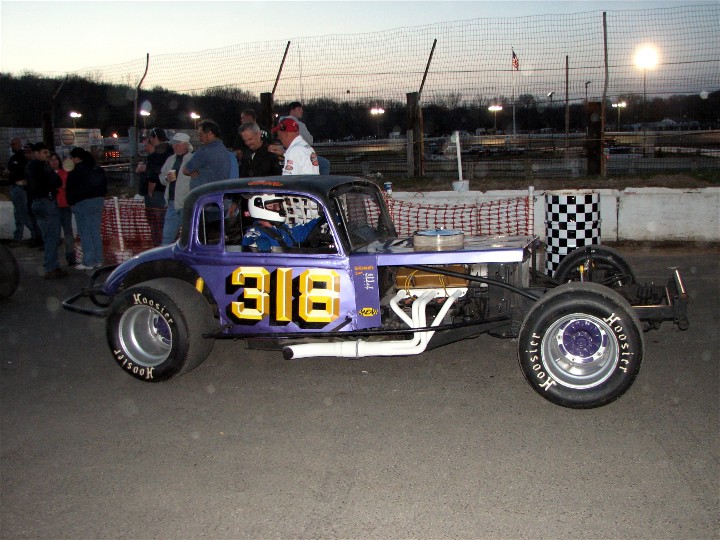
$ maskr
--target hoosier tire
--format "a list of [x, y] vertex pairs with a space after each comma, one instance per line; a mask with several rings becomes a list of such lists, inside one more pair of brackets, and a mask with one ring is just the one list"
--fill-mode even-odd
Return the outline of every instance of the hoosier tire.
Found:
[[519, 363], [525, 378], [537, 393], [555, 404], [572, 408], [592, 408], [606, 405], [623, 395], [633, 383], [640, 369], [644, 347], [640, 321], [628, 302], [617, 293], [607, 287], [593, 283], [570, 283], [559, 286], [538, 300], [528, 314], [520, 330], [518, 347]]
[[[569, 253], [559, 264], [554, 274], [555, 280], [561, 283], [577, 281], [587, 281], [601, 284], [613, 288], [625, 285], [632, 285], [637, 281], [632, 268], [616, 250], [600, 245], [591, 245], [578, 248]], [[581, 279], [581, 265], [583, 269], [583, 279]]]
[[116, 297], [109, 310], [106, 325], [106, 334], [109, 346], [119, 366], [132, 377], [147, 382], [158, 382], [183, 374], [197, 367], [210, 353], [214, 344], [214, 338], [204, 338], [203, 334], [211, 332], [216, 328], [212, 309], [203, 296], [190, 284], [174, 278], [163, 278], [151, 280], [125, 290]]

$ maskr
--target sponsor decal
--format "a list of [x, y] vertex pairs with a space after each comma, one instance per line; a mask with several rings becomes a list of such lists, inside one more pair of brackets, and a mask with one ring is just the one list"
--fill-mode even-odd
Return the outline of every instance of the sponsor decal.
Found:
[[370, 307], [366, 307], [359, 310], [359, 315], [365, 317], [371, 317], [377, 314], [378, 310], [374, 308]]

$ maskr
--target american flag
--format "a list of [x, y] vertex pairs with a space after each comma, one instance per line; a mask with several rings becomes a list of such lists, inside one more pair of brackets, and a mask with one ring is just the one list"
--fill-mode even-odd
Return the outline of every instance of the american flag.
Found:
[[519, 70], [519, 60], [513, 49], [512, 54], [512, 66], [515, 70]]

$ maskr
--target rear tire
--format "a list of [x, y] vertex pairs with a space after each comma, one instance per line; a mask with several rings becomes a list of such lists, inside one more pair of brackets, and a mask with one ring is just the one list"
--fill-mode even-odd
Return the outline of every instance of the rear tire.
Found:
[[560, 285], [538, 300], [528, 314], [520, 329], [518, 351], [520, 365], [526, 379], [536, 392], [555, 404], [572, 408], [592, 408], [608, 404], [622, 396], [633, 383], [640, 369], [644, 347], [640, 321], [628, 302], [617, 293], [607, 287], [593, 283], [585, 282]]
[[[554, 274], [555, 280], [561, 283], [580, 281], [587, 281], [604, 285], [613, 288], [634, 284], [636, 280], [633, 270], [621, 255], [614, 249], [599, 245], [591, 245], [578, 248], [569, 253], [559, 264]], [[583, 270], [581, 279], [581, 265]]]
[[148, 382], [158, 382], [183, 374], [197, 367], [210, 353], [214, 344], [214, 338], [204, 338], [203, 334], [214, 332], [216, 326], [212, 309], [204, 297], [189, 283], [173, 278], [162, 278], [148, 281], [125, 290], [116, 297], [109, 309], [106, 325], [107, 340], [113, 354], [120, 367], [136, 379]]
[[4, 245], [0, 245], [0, 299], [5, 300], [12, 296], [16, 291], [19, 285], [19, 266], [11, 250]]

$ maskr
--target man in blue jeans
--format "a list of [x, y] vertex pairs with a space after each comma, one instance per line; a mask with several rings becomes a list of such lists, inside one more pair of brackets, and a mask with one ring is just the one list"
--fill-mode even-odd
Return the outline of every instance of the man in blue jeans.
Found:
[[28, 162], [28, 159], [25, 154], [21, 139], [17, 137], [13, 137], [10, 142], [11, 149], [13, 153], [8, 162], [7, 169], [4, 175], [7, 175], [10, 183], [10, 195], [13, 206], [15, 227], [12, 246], [17, 246], [21, 244], [25, 227], [29, 228], [31, 235], [31, 244], [38, 244], [42, 242], [37, 236], [36, 231], [33, 225], [29, 211], [29, 206], [25, 176], [25, 168]]
[[50, 153], [47, 146], [42, 142], [33, 144], [33, 160], [28, 163], [25, 170], [25, 175], [28, 185], [28, 193], [32, 200], [32, 211], [35, 216], [40, 228], [45, 248], [44, 259], [45, 279], [53, 279], [68, 276], [67, 272], [61, 269], [58, 259], [58, 252], [60, 225], [60, 215], [56, 200], [57, 189], [62, 186], [62, 180], [50, 167], [49, 162]]

